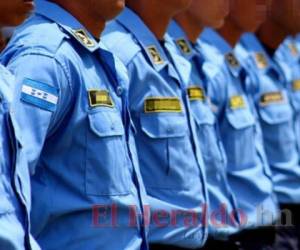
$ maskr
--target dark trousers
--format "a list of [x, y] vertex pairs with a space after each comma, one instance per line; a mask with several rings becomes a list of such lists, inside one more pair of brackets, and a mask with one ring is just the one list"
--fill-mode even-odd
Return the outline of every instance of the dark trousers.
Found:
[[169, 245], [155, 244], [150, 244], [150, 250], [192, 250], [187, 248], [182, 248]]
[[[228, 241], [223, 241], [211, 239], [208, 239], [204, 247], [197, 250], [275, 250], [274, 245], [275, 247], [276, 230], [274, 226], [270, 226], [266, 227], [262, 227], [254, 229], [248, 230], [244, 230], [234, 235], [232, 235]], [[168, 245], [152, 244], [150, 246], [150, 250], [188, 250], [188, 248], [184, 248], [176, 247]]]
[[238, 250], [238, 249], [235, 243], [230, 241], [223, 241], [212, 239], [209, 238], [203, 248], [200, 249], [203, 250]]
[[282, 211], [287, 211], [282, 213], [282, 217], [280, 219], [279, 224], [276, 231], [276, 242], [275, 249], [282, 250], [300, 250], [300, 204], [281, 204], [280, 206]]
[[274, 226], [269, 226], [267, 227], [262, 227], [254, 229], [246, 230], [244, 230], [232, 236], [230, 240], [235, 244], [238, 250], [274, 250], [276, 235], [276, 230]]

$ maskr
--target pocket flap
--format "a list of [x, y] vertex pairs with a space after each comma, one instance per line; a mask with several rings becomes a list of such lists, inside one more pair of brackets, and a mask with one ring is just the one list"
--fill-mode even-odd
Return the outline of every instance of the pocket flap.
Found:
[[89, 113], [88, 116], [90, 127], [90, 128], [94, 133], [100, 137], [119, 136], [124, 135], [124, 128], [121, 116], [117, 111], [112, 111], [104, 110], [106, 111], [101, 111], [93, 112]]
[[151, 138], [165, 138], [178, 137], [182, 137], [186, 135], [188, 126], [187, 123], [186, 117], [182, 114], [174, 113], [158, 113], [154, 114], [142, 114], [141, 117], [141, 125], [142, 131], [146, 134]]
[[274, 105], [262, 106], [259, 108], [259, 113], [263, 121], [267, 123], [268, 124], [278, 124], [289, 121], [291, 118], [292, 120], [292, 111], [290, 105], [287, 103], [283, 103], [285, 104], [278, 104]]
[[198, 106], [191, 104], [193, 116], [197, 124], [200, 125], [206, 124], [210, 125], [214, 125], [216, 121], [216, 118], [213, 112], [212, 112], [210, 108], [207, 104], [199, 103], [198, 102]]
[[255, 123], [255, 119], [253, 115], [250, 111], [249, 109], [245, 108], [246, 109], [242, 109], [230, 110], [226, 112], [226, 116], [228, 120], [232, 127], [233, 127], [236, 129], [243, 129], [247, 127], [253, 126]]

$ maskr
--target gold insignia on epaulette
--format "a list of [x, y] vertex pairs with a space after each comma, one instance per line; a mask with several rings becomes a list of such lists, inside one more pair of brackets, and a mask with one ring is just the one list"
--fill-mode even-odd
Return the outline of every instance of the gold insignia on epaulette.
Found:
[[232, 96], [230, 99], [230, 108], [233, 109], [242, 109], [246, 107], [246, 106], [243, 96], [241, 96], [235, 95], [237, 96]]
[[256, 53], [255, 56], [256, 64], [259, 69], [264, 69], [266, 68], [268, 64], [266, 56], [265, 57], [264, 53]]
[[298, 80], [293, 81], [293, 91], [298, 92], [296, 91], [300, 91], [300, 79]]
[[188, 92], [189, 100], [194, 101], [204, 101], [206, 100], [206, 96], [204, 91], [203, 88], [201, 88], [197, 86], [191, 86], [193, 87], [189, 87], [187, 91]]
[[182, 112], [182, 107], [180, 99], [176, 97], [149, 97], [151, 98], [147, 98], [144, 103], [144, 112], [147, 113], [159, 113], [157, 112], [163, 113], [167, 113], [165, 112], [172, 113], [177, 113]]
[[231, 53], [227, 53], [225, 56], [226, 60], [231, 67], [235, 68], [240, 66], [239, 62], [234, 54], [230, 52]]
[[82, 29], [77, 29], [79, 30], [74, 30], [72, 31], [74, 35], [77, 39], [78, 40], [87, 47], [93, 47], [95, 46], [95, 42], [89, 37], [86, 31]]
[[149, 46], [147, 49], [152, 59], [153, 63], [157, 65], [165, 63], [164, 62], [164, 61], [161, 56], [157, 48], [155, 47], [157, 46]]
[[192, 49], [191, 49], [189, 44], [188, 43], [184, 38], [179, 38], [181, 39], [176, 40], [176, 42], [178, 46], [183, 54], [190, 54], [192, 51]]
[[293, 43], [289, 43], [288, 46], [292, 55], [295, 56], [297, 56], [299, 53], [299, 51], [295, 43], [291, 42]]
[[91, 89], [93, 90], [88, 90], [89, 102], [90, 107], [99, 107], [101, 106], [113, 108], [114, 106], [114, 104], [110, 95], [108, 91], [106, 90], [99, 90]]
[[262, 95], [260, 99], [260, 105], [262, 106], [266, 106], [272, 104], [278, 103], [282, 103], [284, 100], [284, 94], [283, 96], [282, 92], [270, 92]]

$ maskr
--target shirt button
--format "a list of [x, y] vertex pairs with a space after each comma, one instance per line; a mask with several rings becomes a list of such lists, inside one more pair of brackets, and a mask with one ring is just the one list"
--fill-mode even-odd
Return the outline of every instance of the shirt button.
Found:
[[115, 130], [115, 124], [112, 124], [111, 126], [111, 130]]
[[169, 133], [169, 134], [173, 132], [173, 129], [170, 127], [167, 128], [167, 133]]
[[120, 86], [118, 86], [117, 89], [117, 95], [120, 96], [123, 94], [123, 88]]

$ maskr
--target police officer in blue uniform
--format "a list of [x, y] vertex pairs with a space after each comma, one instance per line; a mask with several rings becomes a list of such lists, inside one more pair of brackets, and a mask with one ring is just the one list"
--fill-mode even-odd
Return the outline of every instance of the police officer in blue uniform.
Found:
[[231, 240], [237, 244], [239, 249], [269, 249], [273, 247], [275, 236], [275, 230], [272, 224], [278, 219], [277, 201], [273, 191], [270, 168], [267, 161], [266, 154], [263, 145], [263, 138], [253, 98], [251, 97], [246, 73], [233, 51], [234, 44], [239, 40], [239, 35], [229, 28], [237, 20], [245, 20], [245, 23], [238, 23], [242, 26], [233, 26], [244, 28], [248, 27], [249, 23], [245, 17], [251, 17], [256, 18], [258, 13], [261, 9], [256, 5], [256, 1], [248, 1], [236, 0], [231, 2], [229, 15], [219, 33], [210, 29], [206, 29], [202, 34], [199, 44], [207, 58], [216, 65], [226, 69], [226, 73], [211, 75], [211, 94], [212, 101], [217, 108], [217, 114], [219, 119], [222, 137], [228, 160], [228, 178], [232, 189], [235, 193], [238, 205], [242, 212], [240, 215], [241, 231], [231, 237]]
[[[0, 65], [0, 249], [7, 250], [23, 250], [40, 249], [29, 233], [30, 229], [29, 215], [30, 211], [30, 184], [29, 171], [25, 153], [22, 147], [23, 143], [19, 127], [17, 126], [14, 113], [10, 107], [14, 100], [12, 96], [15, 78], [6, 68]], [[0, 26], [13, 26], [18, 25], [23, 22], [34, 6], [32, 1], [14, 0], [12, 1], [0, 1], [0, 8], [1, 13], [0, 18]]]
[[194, 117], [192, 116], [190, 102], [188, 98], [187, 88], [190, 72], [190, 64], [179, 53], [171, 38], [166, 33], [167, 27], [172, 17], [179, 11], [187, 7], [190, 1], [186, 0], [130, 0], [126, 2], [127, 8], [116, 20], [108, 25], [103, 40], [108, 47], [119, 56], [128, 69], [130, 78], [129, 93], [129, 104], [131, 113], [137, 133], [135, 138], [137, 145], [141, 171], [149, 199], [152, 215], [150, 223], [149, 235], [150, 249], [187, 249], [200, 247], [204, 244], [207, 233], [207, 228], [205, 224], [205, 216], [207, 199], [203, 161], [197, 137]]
[[147, 203], [138, 166], [132, 126], [127, 104], [127, 94], [128, 76], [122, 63], [106, 50], [102, 43], [97, 41], [106, 21], [118, 14], [124, 8], [124, 0], [102, 0], [96, 1], [88, 0], [71, 1], [57, 0], [53, 1], [37, 0], [35, 14], [19, 28], [2, 56], [2, 61], [16, 74], [13, 109], [23, 133], [23, 146], [27, 154], [32, 177], [32, 232], [43, 249], [66, 249], [75, 250], [98, 249], [104, 250], [113, 249], [136, 250], [147, 249], [146, 231], [144, 225], [148, 218], [144, 216]]
[[[172, 37], [178, 49], [184, 57], [192, 63], [192, 74], [187, 89], [191, 105], [193, 115], [196, 121], [198, 138], [201, 148], [206, 168], [206, 172], [209, 200], [208, 220], [209, 226], [209, 239], [204, 249], [236, 249], [227, 238], [238, 230], [238, 220], [235, 218], [237, 210], [236, 202], [228, 182], [227, 175], [226, 155], [220, 135], [219, 124], [213, 111], [208, 92], [209, 77], [205, 77], [217, 68], [209, 68], [202, 53], [195, 44], [204, 26], [209, 26], [217, 28], [223, 25], [225, 16], [228, 14], [229, 4], [228, 0], [207, 0], [205, 1], [193, 0], [189, 8], [175, 16], [174, 20], [169, 27], [168, 32]], [[199, 20], [197, 29], [191, 28], [194, 24], [194, 19]]]
[[282, 211], [282, 217], [277, 232], [277, 236], [276, 249], [300, 249], [300, 189], [299, 185], [300, 181], [300, 85], [300, 51], [297, 47], [295, 36], [300, 30], [300, 23], [299, 18], [300, 4], [299, 0], [291, 0], [281, 1], [273, 0], [269, 17], [259, 30], [258, 35], [262, 43], [264, 51], [270, 61], [276, 63], [279, 68], [276, 72], [279, 76], [273, 80], [280, 86], [275, 89], [279, 89], [286, 95], [285, 104], [282, 99], [273, 104], [275, 110], [273, 111], [269, 108], [269, 113], [274, 117], [271, 121], [276, 130], [277, 136], [273, 132], [272, 137], [273, 147], [278, 150], [269, 150], [269, 156], [271, 164], [273, 168], [273, 174], [276, 190]]

